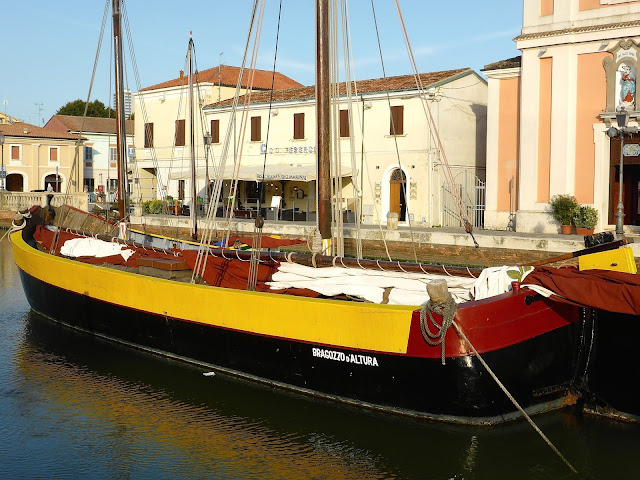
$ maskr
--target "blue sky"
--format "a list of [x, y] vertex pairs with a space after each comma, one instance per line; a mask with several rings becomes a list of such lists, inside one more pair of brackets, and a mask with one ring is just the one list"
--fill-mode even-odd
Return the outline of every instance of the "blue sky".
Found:
[[[45, 123], [60, 107], [69, 101], [87, 97], [106, 0], [33, 0], [28, 2], [8, 2], [0, 10], [4, 46], [2, 56], [3, 71], [0, 75], [0, 109], [31, 124]], [[252, 0], [196, 0], [178, 2], [165, 0], [144, 1], [127, 0], [126, 7], [141, 86], [148, 86], [177, 77], [184, 65], [189, 32], [193, 31], [198, 69], [203, 70], [220, 64], [240, 66], [248, 29]], [[511, 40], [519, 34], [522, 22], [522, 0], [465, 0], [438, 2], [430, 0], [398, 0], [420, 72], [470, 67], [479, 72], [484, 65], [520, 54]], [[314, 0], [283, 0], [277, 66], [278, 71], [306, 85], [314, 84]], [[357, 79], [380, 78], [382, 74], [370, 0], [350, 0], [349, 5], [355, 74]], [[387, 75], [403, 75], [411, 72], [393, 0], [373, 0], [381, 39], [384, 63]], [[267, 0], [257, 68], [271, 70], [273, 65], [279, 1]], [[112, 96], [110, 58], [110, 25], [103, 42], [91, 98], [107, 103]], [[132, 69], [128, 67], [128, 87], [133, 91], [137, 90]]]

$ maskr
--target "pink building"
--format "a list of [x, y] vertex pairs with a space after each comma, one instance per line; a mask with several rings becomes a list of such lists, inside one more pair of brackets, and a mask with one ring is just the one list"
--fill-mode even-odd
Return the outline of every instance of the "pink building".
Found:
[[[574, 194], [579, 203], [594, 206], [599, 212], [598, 230], [613, 229], [618, 198], [618, 179], [621, 143], [619, 136], [611, 138], [605, 133], [612, 126], [617, 127], [615, 113], [623, 107], [629, 114], [629, 126], [637, 126], [639, 113], [636, 98], [636, 79], [639, 65], [640, 21], [640, 0], [524, 0], [522, 33], [515, 40], [521, 56], [487, 65], [483, 71], [489, 80], [487, 132], [487, 197], [485, 224], [487, 228], [503, 229], [510, 227], [523, 232], [559, 232], [559, 227], [547, 212], [549, 199], [556, 194]], [[639, 188], [640, 184], [640, 135], [627, 134], [624, 139], [623, 194], [625, 231], [633, 230], [640, 222]]]

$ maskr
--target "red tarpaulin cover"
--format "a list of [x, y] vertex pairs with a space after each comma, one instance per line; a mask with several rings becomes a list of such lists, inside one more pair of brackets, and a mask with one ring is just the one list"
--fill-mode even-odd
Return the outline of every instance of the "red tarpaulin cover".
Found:
[[[221, 257], [208, 256], [203, 277], [206, 283], [210, 285], [241, 290], [246, 290], [250, 262], [233, 259], [228, 260]], [[193, 270], [198, 252], [194, 250], [183, 250], [178, 258], [170, 252], [166, 253], [149, 249], [141, 249], [127, 246], [128, 249], [134, 250], [134, 254], [126, 261], [120, 254], [103, 257], [78, 257], [77, 260], [86, 263], [100, 265], [105, 264], [116, 265], [137, 266], [136, 260], [141, 258], [182, 259]], [[321, 295], [313, 290], [293, 288], [278, 290], [272, 290], [264, 283], [270, 280], [271, 276], [278, 268], [280, 262], [261, 262], [258, 267], [256, 291], [310, 297], [317, 297]], [[34, 238], [48, 252], [55, 233], [38, 224], [34, 233]], [[57, 239], [56, 254], [60, 255], [60, 249], [65, 241], [76, 238], [81, 238], [81, 236], [61, 231]]]
[[[177, 258], [171, 253], [165, 253], [162, 251], [154, 251], [150, 249], [144, 250], [138, 250], [132, 247], [125, 247], [134, 251], [135, 253], [125, 261], [122, 255], [118, 254], [105, 257], [78, 257], [77, 259], [85, 263], [100, 265], [102, 264], [123, 265], [133, 267], [137, 267], [136, 259], [143, 258], [152, 258], [173, 259]], [[55, 233], [41, 225], [37, 225], [33, 236], [35, 240], [43, 246], [46, 251], [50, 251], [50, 246], [54, 238]], [[79, 235], [77, 235], [64, 231], [60, 231], [57, 239], [55, 255], [60, 255], [60, 250], [66, 241], [75, 238], [83, 238]]]
[[618, 313], [640, 315], [640, 275], [604, 270], [588, 270], [580, 271], [573, 267], [556, 268], [538, 267], [524, 279], [523, 284], [530, 284], [539, 285], [552, 291], [570, 301], [581, 305]]
[[[218, 256], [208, 255], [206, 260], [206, 264], [203, 278], [206, 283], [210, 285], [243, 290], [247, 288], [247, 281], [249, 273], [250, 261], [241, 261], [237, 259], [227, 259]], [[292, 288], [280, 290], [271, 290], [265, 282], [271, 279], [272, 274], [276, 272], [280, 263], [273, 261], [261, 262], [258, 266], [256, 291], [275, 293], [285, 293], [291, 295], [310, 297], [318, 297], [320, 294], [311, 290], [305, 289]], [[198, 252], [194, 250], [185, 250], [182, 257], [189, 267], [194, 269]]]

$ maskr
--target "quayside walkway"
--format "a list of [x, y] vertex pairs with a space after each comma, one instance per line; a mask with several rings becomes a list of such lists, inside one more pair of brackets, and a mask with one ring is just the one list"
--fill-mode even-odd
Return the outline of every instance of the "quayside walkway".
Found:
[[[551, 234], [475, 229], [473, 234], [480, 247], [484, 249], [501, 249], [564, 253], [573, 252], [584, 248], [584, 240], [582, 236], [574, 235]], [[384, 239], [389, 242], [412, 242], [418, 245], [446, 245], [460, 247], [474, 247], [473, 239], [461, 228], [435, 228], [399, 226], [395, 229], [389, 229], [384, 225], [361, 225], [361, 238], [366, 241], [380, 242]], [[306, 239], [312, 235], [315, 228], [314, 222], [265, 220], [263, 234]], [[131, 223], [137, 225], [147, 225], [151, 227], [162, 227], [168, 230], [177, 228], [182, 229], [190, 229], [189, 217], [177, 216], [152, 215], [141, 217], [131, 216]], [[240, 234], [251, 234], [254, 230], [254, 219], [233, 219], [231, 230]], [[625, 227], [626, 235], [631, 239], [638, 237], [636, 242], [631, 244], [635, 257], [640, 257], [640, 231]], [[344, 235], [346, 239], [356, 238], [357, 231], [351, 224], [345, 224]], [[216, 228], [223, 229], [225, 222], [221, 219], [216, 222]]]

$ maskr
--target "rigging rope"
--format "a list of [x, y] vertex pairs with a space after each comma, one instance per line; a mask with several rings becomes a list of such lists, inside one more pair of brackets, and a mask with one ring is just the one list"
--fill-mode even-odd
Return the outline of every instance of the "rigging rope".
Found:
[[[63, 197], [63, 203], [66, 203], [67, 199], [70, 195], [70, 190], [72, 183], [75, 184], [74, 175], [76, 175], [80, 168], [80, 161], [79, 148], [84, 130], [84, 125], [87, 117], [87, 113], [92, 89], [96, 74], [99, 56], [109, 11], [110, 0], [106, 0], [98, 42], [97, 49], [86, 102], [85, 105], [80, 131], [78, 132], [74, 157], [65, 188], [65, 193]], [[59, 232], [56, 232], [50, 246], [50, 253], [53, 254], [57, 246], [59, 238]], [[68, 210], [62, 210], [58, 223], [61, 227], [65, 219], [68, 214]]]
[[[198, 248], [198, 253], [193, 271], [192, 282], [198, 278], [203, 276], [206, 263], [206, 259], [209, 253], [208, 245], [211, 241], [215, 227], [215, 217], [218, 207], [224, 179], [224, 172], [232, 133], [235, 131], [235, 121], [239, 96], [241, 91], [247, 57], [251, 41], [251, 36], [254, 26], [259, 0], [254, 0], [250, 22], [249, 29], [246, 40], [244, 53], [236, 85], [235, 93], [233, 99], [230, 120], [225, 135], [223, 146], [218, 165], [214, 165], [215, 179], [212, 196], [216, 200], [210, 202], [208, 206], [207, 218], [209, 221], [201, 242]], [[236, 143], [234, 138], [234, 162], [235, 160], [235, 147]], [[223, 244], [228, 238], [223, 240]]]
[[419, 263], [417, 257], [417, 251], [415, 245], [412, 223], [410, 220], [410, 214], [408, 202], [408, 198], [406, 188], [406, 175], [402, 167], [399, 150], [398, 142], [396, 132], [397, 132], [393, 116], [391, 113], [391, 104], [388, 81], [386, 74], [385, 66], [383, 57], [378, 25], [375, 10], [374, 1], [371, 0], [371, 4], [378, 47], [383, 74], [383, 78], [385, 82], [385, 91], [390, 113], [391, 127], [393, 134], [394, 143], [398, 162], [398, 166], [404, 177], [405, 181], [400, 183], [401, 187], [403, 190], [405, 201], [405, 215], [407, 216], [415, 263]]
[[455, 186], [455, 181], [448, 162], [438, 130], [435, 127], [435, 123], [431, 109], [427, 101], [423, 83], [419, 73], [402, 14], [398, 1], [399, 0], [395, 0], [395, 3], [404, 39], [413, 73], [422, 101], [423, 109], [429, 120], [429, 124], [432, 134], [436, 138], [438, 150], [441, 154], [444, 165], [445, 178], [456, 200], [459, 215], [464, 222], [465, 231], [470, 235], [476, 248], [480, 247], [472, 232], [473, 228], [468, 218], [462, 199]]

